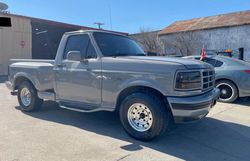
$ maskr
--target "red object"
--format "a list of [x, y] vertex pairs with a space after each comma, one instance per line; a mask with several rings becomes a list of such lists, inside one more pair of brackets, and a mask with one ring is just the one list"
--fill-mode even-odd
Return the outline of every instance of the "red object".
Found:
[[202, 49], [201, 56], [200, 60], [203, 61], [206, 57], [206, 51], [204, 47]]
[[243, 72], [247, 72], [245, 73], [250, 74], [250, 70], [246, 70]]

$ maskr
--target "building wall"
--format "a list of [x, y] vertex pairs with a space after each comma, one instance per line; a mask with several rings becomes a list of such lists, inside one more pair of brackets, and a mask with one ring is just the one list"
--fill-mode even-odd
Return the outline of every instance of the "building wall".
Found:
[[11, 16], [7, 16], [0, 13], [0, 17], [10, 17], [11, 19], [12, 27], [0, 27], [0, 75], [7, 75], [9, 62], [9, 59], [27, 58], [31, 58], [32, 44], [32, 42], [31, 23], [29, 19]]
[[193, 32], [177, 33], [173, 34], [160, 36], [161, 40], [163, 40], [164, 41], [166, 53], [181, 55], [180, 51], [173, 46], [175, 45], [171, 45], [177, 40], [175, 39], [181, 39], [179, 38], [180, 36], [183, 41], [183, 39], [187, 41], [186, 45], [190, 46], [190, 55], [197, 54], [199, 54], [203, 46], [204, 45], [207, 49], [218, 50], [227, 49], [231, 49], [235, 50], [242, 47], [244, 48], [244, 59], [250, 62], [250, 25], [245, 25], [243, 26], [231, 27], [206, 30], [202, 30]]

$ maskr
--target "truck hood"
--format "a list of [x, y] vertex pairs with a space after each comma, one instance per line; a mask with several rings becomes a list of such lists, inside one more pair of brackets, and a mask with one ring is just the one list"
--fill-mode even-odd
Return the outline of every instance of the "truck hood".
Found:
[[202, 62], [198, 60], [194, 60], [181, 58], [168, 57], [158, 56], [150, 57], [152, 56], [131, 56], [127, 57], [123, 57], [127, 59], [132, 59], [140, 61], [152, 61], [167, 62], [180, 64], [184, 66], [188, 69], [202, 69], [211, 68], [213, 67], [209, 64]]

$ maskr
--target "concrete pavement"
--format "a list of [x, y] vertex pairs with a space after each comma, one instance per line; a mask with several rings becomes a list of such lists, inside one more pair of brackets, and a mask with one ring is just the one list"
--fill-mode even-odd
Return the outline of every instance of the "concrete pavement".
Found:
[[107, 161], [127, 161], [146, 160], [165, 161], [188, 160], [201, 161], [228, 160], [234, 161], [245, 160], [250, 160], [250, 100], [239, 101], [235, 104], [226, 104], [218, 103], [206, 119], [196, 123], [180, 125], [164, 136], [151, 142], [143, 142], [137, 141], [127, 136], [122, 127], [116, 114], [107, 112], [87, 113], [79, 113], [58, 108], [56, 104], [47, 101], [40, 112], [34, 113], [24, 113], [19, 110], [16, 97], [10, 96], [8, 91], [4, 84], [0, 84], [0, 161], [86, 161], [96, 160]]

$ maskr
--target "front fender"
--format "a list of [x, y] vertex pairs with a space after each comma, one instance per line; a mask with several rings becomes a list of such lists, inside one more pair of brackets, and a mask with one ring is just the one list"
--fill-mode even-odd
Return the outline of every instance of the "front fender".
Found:
[[141, 86], [146, 87], [152, 88], [158, 91], [164, 95], [167, 95], [167, 92], [165, 88], [166, 86], [166, 84], [164, 88], [164, 85], [157, 81], [152, 79], [144, 79], [144, 80], [133, 78], [135, 79], [131, 79], [124, 82], [120, 85], [119, 89], [120, 89], [117, 94], [118, 95], [124, 90], [131, 87]]

